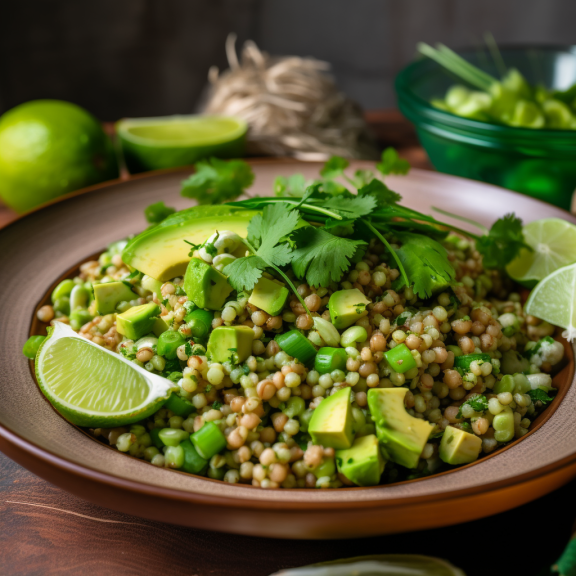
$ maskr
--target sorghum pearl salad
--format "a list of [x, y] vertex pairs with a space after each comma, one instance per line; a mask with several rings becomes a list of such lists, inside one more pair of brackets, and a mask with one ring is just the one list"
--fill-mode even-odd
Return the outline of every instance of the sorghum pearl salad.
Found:
[[[552, 399], [551, 374], [564, 358], [564, 346], [552, 338], [555, 327], [523, 312], [519, 291], [499, 268], [486, 269], [482, 260], [495, 259], [484, 238], [448, 230], [416, 213], [379, 225], [374, 201], [360, 209], [371, 224], [367, 231], [357, 234], [353, 200], [343, 191], [328, 198], [317, 188], [305, 197], [283, 196], [263, 205], [198, 207], [172, 215], [134, 239], [113, 244], [98, 259], [82, 264], [78, 275], [57, 285], [51, 302], [37, 311], [41, 322], [67, 324], [83, 338], [118, 355], [147, 372], [169, 380], [169, 396], [151, 415], [112, 428], [90, 427], [90, 433], [120, 450], [157, 466], [264, 488], [332, 488], [376, 485], [423, 476], [471, 462], [526, 434], [532, 421]], [[240, 210], [246, 210], [247, 240], [236, 230], [214, 228], [202, 238], [186, 239], [189, 251], [179, 273], [165, 277], [178, 267], [150, 257], [178, 221], [197, 229], [206, 218], [221, 221], [227, 209], [237, 224]], [[307, 246], [320, 243], [322, 250], [312, 255], [304, 250], [306, 234], [319, 234]], [[411, 261], [423, 246], [429, 260]], [[396, 222], [409, 223], [414, 233], [406, 233]], [[357, 199], [372, 197], [361, 186]], [[323, 210], [320, 221], [313, 215], [317, 207]], [[332, 223], [328, 213], [343, 217]]]

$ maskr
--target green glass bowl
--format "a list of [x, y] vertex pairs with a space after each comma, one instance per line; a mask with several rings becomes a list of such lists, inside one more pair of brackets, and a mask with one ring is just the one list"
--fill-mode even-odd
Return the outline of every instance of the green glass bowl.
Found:
[[[511, 127], [463, 118], [432, 107], [429, 102], [434, 98], [444, 98], [447, 88], [460, 81], [435, 62], [427, 58], [411, 63], [398, 74], [395, 84], [400, 111], [414, 124], [421, 143], [438, 171], [494, 184], [532, 196], [569, 210], [573, 193], [576, 188], [576, 130], [543, 130]], [[531, 84], [541, 84], [549, 88], [565, 89], [576, 82], [576, 46], [564, 47], [513, 47], [500, 49], [507, 67], [516, 67]], [[501, 75], [483, 51], [459, 51], [462, 57], [496, 77]]]

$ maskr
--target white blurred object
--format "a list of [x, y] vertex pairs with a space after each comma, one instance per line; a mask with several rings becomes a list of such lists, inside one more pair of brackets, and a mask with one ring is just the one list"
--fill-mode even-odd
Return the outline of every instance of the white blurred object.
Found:
[[231, 33], [226, 40], [226, 52], [230, 68], [222, 73], [214, 66], [208, 71], [211, 90], [203, 112], [207, 114], [229, 115], [242, 118], [249, 123], [248, 150], [249, 154], [291, 156], [305, 160], [324, 160], [333, 155], [369, 159], [378, 157], [378, 152], [370, 136], [360, 107], [338, 90], [332, 78], [327, 72], [331, 66], [327, 63], [311, 58], [290, 57], [274, 58], [263, 52], [251, 41], [246, 41], [239, 62], [235, 47], [236, 35]]

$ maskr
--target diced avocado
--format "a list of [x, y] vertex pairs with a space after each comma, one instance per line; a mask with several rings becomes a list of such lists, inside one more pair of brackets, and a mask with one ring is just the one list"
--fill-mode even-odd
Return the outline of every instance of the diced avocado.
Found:
[[117, 315], [116, 320], [117, 324], [116, 327], [118, 332], [131, 339], [135, 340], [150, 332], [153, 328], [155, 323], [155, 317], [160, 314], [160, 310], [159, 306], [152, 302], [139, 306], [133, 307], [121, 314]]
[[368, 391], [368, 404], [370, 412], [376, 426], [376, 432], [384, 455], [387, 459], [409, 468], [415, 468], [434, 426], [426, 421], [412, 416], [405, 409], [404, 399], [408, 388], [399, 387], [397, 388], [375, 388]]
[[113, 313], [120, 302], [133, 300], [139, 297], [122, 281], [113, 281], [115, 282], [102, 283], [93, 285], [94, 295], [97, 309], [99, 314], [104, 315]]
[[212, 310], [218, 310], [222, 307], [226, 299], [232, 291], [232, 288], [224, 275], [215, 269], [209, 264], [198, 258], [193, 258], [189, 263], [185, 274], [183, 287], [189, 299], [193, 301], [199, 308], [206, 308]]
[[252, 344], [254, 336], [253, 330], [247, 326], [222, 326], [213, 330], [210, 336], [207, 348], [207, 354], [210, 359], [215, 362], [223, 362], [230, 361], [236, 364], [243, 362], [252, 354]]
[[277, 316], [282, 310], [289, 294], [288, 290], [285, 286], [267, 278], [261, 277], [253, 290], [252, 294], [249, 299], [249, 303], [259, 308], [272, 316]]
[[439, 456], [446, 464], [457, 465], [474, 462], [478, 457], [482, 447], [482, 440], [477, 436], [452, 426], [447, 426], [442, 437], [439, 450]]
[[326, 447], [331, 447], [337, 449], [349, 448], [352, 444], [353, 436], [352, 425], [353, 427], [353, 418], [350, 400], [351, 394], [351, 388], [345, 387], [334, 394], [324, 399], [314, 411], [308, 427], [308, 431], [311, 436], [314, 443]]
[[355, 289], [341, 290], [333, 293], [330, 298], [328, 304], [331, 320], [334, 326], [339, 330], [347, 328], [368, 314], [366, 307], [370, 302], [361, 291], [354, 288]]
[[160, 317], [156, 317], [152, 328], [152, 332], [158, 337], [163, 333], [167, 331], [169, 328], [168, 324]]
[[184, 210], [170, 216], [157, 225], [141, 233], [131, 240], [122, 252], [123, 262], [140, 271], [162, 282], [183, 275], [190, 260], [190, 246], [185, 240], [193, 244], [201, 244], [217, 230], [228, 230], [236, 233], [242, 237], [246, 236], [248, 224], [257, 211], [239, 209], [215, 205], [213, 206], [198, 206]]
[[350, 448], [336, 451], [336, 460], [339, 472], [351, 481], [360, 486], [371, 486], [378, 485], [385, 465], [385, 462], [381, 454], [378, 439], [373, 433], [356, 439]]
[[155, 293], [159, 300], [163, 300], [164, 299], [161, 292], [161, 288], [163, 283], [147, 275], [144, 275], [141, 280], [141, 284], [142, 288], [151, 292]]

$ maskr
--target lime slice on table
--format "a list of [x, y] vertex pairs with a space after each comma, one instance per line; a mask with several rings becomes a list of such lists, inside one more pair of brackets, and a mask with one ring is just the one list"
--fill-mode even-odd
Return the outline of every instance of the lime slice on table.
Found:
[[545, 278], [533, 289], [525, 306], [525, 312], [550, 323], [565, 329], [561, 336], [571, 341], [576, 337], [576, 263], [559, 269]]
[[39, 349], [35, 364], [37, 380], [43, 393], [57, 410], [72, 423], [82, 426], [108, 428], [130, 424], [147, 417], [159, 409], [168, 397], [174, 385], [171, 381], [150, 373], [131, 362], [79, 336], [69, 327], [61, 323], [56, 323], [52, 332]]
[[245, 121], [234, 117], [212, 116], [170, 116], [166, 117], [131, 119], [125, 119], [118, 122], [116, 128], [127, 168], [131, 173], [189, 165], [200, 159], [212, 156], [223, 158], [242, 157], [244, 154], [247, 125]]
[[533, 248], [533, 253], [526, 249], [522, 249], [518, 257], [507, 266], [506, 270], [510, 277], [529, 288], [533, 287], [538, 282], [559, 268], [567, 265], [576, 262], [576, 226], [566, 221], [556, 218], [549, 218], [532, 222], [523, 227], [523, 233], [527, 244]]

